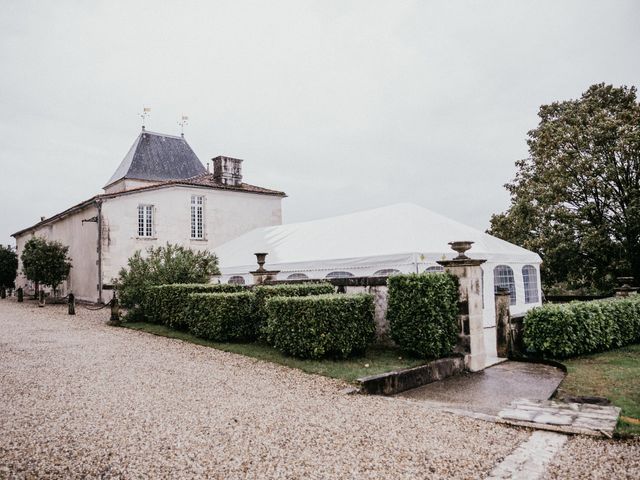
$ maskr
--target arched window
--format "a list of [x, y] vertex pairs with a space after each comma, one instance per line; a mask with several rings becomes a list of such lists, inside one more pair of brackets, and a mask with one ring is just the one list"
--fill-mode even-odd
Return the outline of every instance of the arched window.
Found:
[[239, 276], [231, 276], [228, 281], [228, 284], [243, 285], [245, 285], [245, 282], [244, 277], [237, 275]]
[[512, 268], [506, 265], [499, 265], [494, 268], [494, 285], [496, 293], [499, 287], [503, 287], [508, 289], [510, 293], [510, 305], [516, 305], [516, 294], [514, 276]]
[[292, 273], [294, 274], [290, 274], [287, 278], [287, 280], [301, 280], [310, 278], [305, 274], [303, 273]]
[[537, 274], [535, 267], [531, 265], [525, 265], [522, 269], [525, 297], [525, 303], [537, 303], [539, 300]]
[[401, 273], [399, 270], [395, 269], [382, 269], [377, 271], [372, 275], [375, 276], [388, 276]]
[[428, 267], [425, 271], [425, 273], [443, 273], [445, 268], [439, 265], [437, 266], [432, 266]]
[[344, 271], [335, 271], [326, 275], [326, 278], [342, 278], [355, 277], [352, 273]]

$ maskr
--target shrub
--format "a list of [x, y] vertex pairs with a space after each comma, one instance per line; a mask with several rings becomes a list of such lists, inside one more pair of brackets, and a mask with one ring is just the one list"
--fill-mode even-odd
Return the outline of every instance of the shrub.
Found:
[[237, 293], [192, 293], [187, 296], [187, 309], [189, 331], [198, 337], [219, 342], [252, 340], [256, 338], [258, 333], [255, 318], [255, 295], [250, 292], [241, 292]]
[[448, 274], [432, 273], [428, 274], [418, 274], [396, 275], [388, 278], [389, 295], [387, 316], [389, 323], [391, 337], [402, 349], [424, 358], [440, 358], [451, 353], [456, 344], [459, 331], [458, 320], [458, 283], [456, 277]]
[[187, 320], [186, 307], [188, 295], [192, 293], [230, 293], [243, 291], [244, 287], [239, 285], [227, 284], [169, 284], [149, 287], [146, 297], [142, 305], [142, 309], [145, 319], [150, 322], [163, 324], [171, 328], [180, 329], [187, 329]]
[[119, 278], [114, 281], [122, 305], [130, 310], [130, 318], [144, 314], [139, 309], [143, 304], [149, 287], [157, 285], [184, 283], [208, 283], [213, 275], [219, 274], [217, 256], [207, 251], [196, 251], [177, 245], [167, 244], [163, 247], [150, 247], [144, 256], [141, 251], [136, 251], [133, 256], [128, 259], [128, 268], [122, 268], [119, 273]]
[[373, 339], [375, 333], [373, 296], [366, 294], [347, 295], [343, 294], [326, 294], [326, 295], [291, 297], [273, 297], [266, 300], [268, 319], [264, 330], [267, 337], [267, 341], [283, 353], [302, 358], [318, 358], [329, 356], [344, 358], [355, 352], [363, 352]]
[[252, 291], [256, 294], [256, 320], [260, 325], [264, 325], [267, 321], [268, 313], [266, 309], [266, 303], [268, 299], [276, 296], [293, 297], [327, 294], [334, 294], [335, 288], [331, 283], [325, 282], [320, 282], [316, 283], [292, 284], [266, 285], [261, 285], [254, 287]]
[[0, 244], [0, 288], [14, 288], [14, 281], [16, 277], [18, 268], [18, 257], [16, 252], [10, 247], [5, 247]]
[[576, 302], [560, 305], [546, 305], [532, 309], [525, 315], [523, 339], [527, 350], [546, 357], [563, 358], [616, 348], [632, 343], [640, 342], [640, 295], [624, 299], [615, 299], [585, 302]]

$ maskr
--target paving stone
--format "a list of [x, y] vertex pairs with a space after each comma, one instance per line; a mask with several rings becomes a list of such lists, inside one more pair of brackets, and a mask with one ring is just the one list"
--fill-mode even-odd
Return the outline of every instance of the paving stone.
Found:
[[620, 411], [619, 407], [587, 404], [556, 402], [558, 401], [519, 399], [513, 402], [509, 407], [499, 412], [498, 416], [508, 422], [527, 422], [534, 425], [539, 425], [541, 429], [548, 428], [552, 430], [559, 430], [574, 433], [586, 433], [594, 435], [600, 435], [611, 436], [615, 429]]

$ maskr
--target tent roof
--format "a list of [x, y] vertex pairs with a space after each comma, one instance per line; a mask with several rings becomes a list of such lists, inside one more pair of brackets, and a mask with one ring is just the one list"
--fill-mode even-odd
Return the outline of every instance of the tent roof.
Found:
[[236, 273], [247, 272], [256, 268], [254, 252], [268, 252], [266, 268], [286, 270], [291, 269], [347, 268], [369, 265], [390, 265], [401, 262], [434, 262], [443, 258], [451, 258], [455, 254], [447, 243], [451, 241], [469, 240], [475, 242], [467, 255], [472, 258], [481, 258], [496, 262], [541, 263], [541, 258], [537, 254], [433, 212], [414, 204], [402, 203], [374, 209], [318, 220], [256, 229], [224, 244], [215, 249], [223, 273]]

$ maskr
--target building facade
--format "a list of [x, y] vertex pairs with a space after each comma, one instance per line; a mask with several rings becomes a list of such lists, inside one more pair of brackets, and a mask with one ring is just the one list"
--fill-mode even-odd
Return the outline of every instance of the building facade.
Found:
[[[94, 302], [110, 301], [113, 283], [122, 267], [126, 266], [128, 258], [136, 251], [172, 243], [199, 250], [210, 250], [242, 234], [259, 227], [282, 224], [281, 202], [286, 195], [282, 192], [247, 184], [242, 181], [242, 160], [221, 156], [213, 159], [213, 173], [205, 168], [182, 136], [163, 135], [143, 130], [105, 187], [104, 192], [47, 219], [13, 234], [19, 256], [30, 237], [39, 236], [58, 241], [68, 246], [72, 264], [70, 276], [60, 289], [62, 296], [71, 291], [79, 299]], [[29, 290], [34, 286], [20, 273], [15, 285]]]

